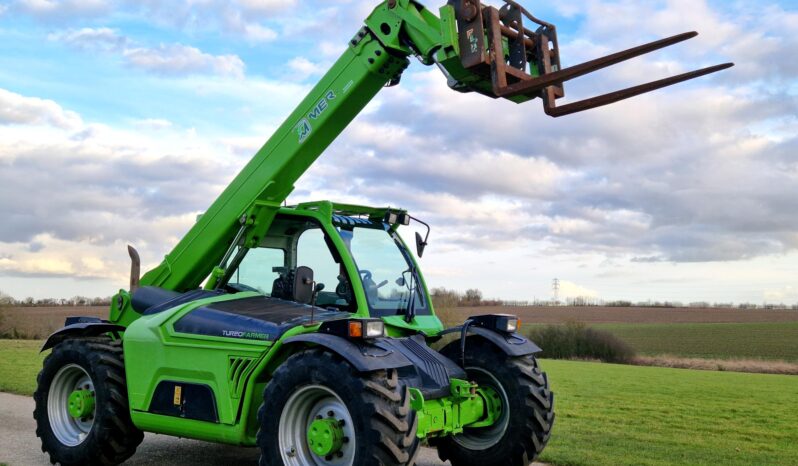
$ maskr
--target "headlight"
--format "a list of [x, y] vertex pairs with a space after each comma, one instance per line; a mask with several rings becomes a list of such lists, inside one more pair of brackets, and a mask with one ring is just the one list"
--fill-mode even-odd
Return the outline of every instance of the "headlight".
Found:
[[336, 335], [342, 337], [352, 339], [367, 339], [383, 337], [385, 334], [385, 329], [384, 322], [379, 319], [344, 319], [323, 322], [318, 332]]
[[365, 324], [365, 338], [373, 338], [380, 337], [384, 336], [385, 331], [384, 322], [380, 320], [378, 321], [367, 321]]
[[520, 320], [516, 317], [511, 317], [509, 318], [503, 318], [497, 319], [497, 329], [504, 332], [509, 333], [514, 333], [519, 329], [520, 325]]
[[505, 314], [490, 314], [488, 315], [475, 316], [470, 318], [475, 324], [485, 328], [493, 329], [493, 330], [504, 333], [515, 333], [521, 328], [521, 321], [517, 316]]

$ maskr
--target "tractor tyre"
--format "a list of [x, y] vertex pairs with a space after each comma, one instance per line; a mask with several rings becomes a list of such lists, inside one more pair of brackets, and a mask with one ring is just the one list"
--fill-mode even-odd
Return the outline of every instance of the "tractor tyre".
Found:
[[120, 340], [112, 340], [108, 336], [66, 340], [56, 345], [44, 361], [42, 370], [37, 377], [38, 385], [34, 395], [35, 407], [33, 416], [37, 423], [36, 434], [42, 441], [42, 451], [49, 455], [51, 463], [64, 466], [81, 465], [111, 465], [120, 464], [132, 456], [143, 439], [143, 433], [134, 426], [130, 418], [122, 346]]
[[417, 422], [415, 412], [411, 409], [409, 390], [399, 381], [397, 371], [392, 369], [360, 373], [340, 357], [327, 351], [308, 349], [291, 356], [276, 371], [264, 391], [264, 403], [259, 407], [258, 416], [260, 428], [257, 435], [257, 443], [261, 450], [260, 466], [397, 466], [414, 464], [420, 441], [416, 438]]
[[[501, 400], [502, 411], [498, 421], [493, 426], [466, 430], [461, 434], [431, 440], [437, 448], [440, 459], [444, 461], [449, 460], [453, 466], [526, 466], [533, 462], [543, 450], [549, 440], [554, 420], [554, 395], [549, 388], [547, 376], [540, 369], [534, 356], [511, 357], [488, 342], [470, 338], [466, 351], [465, 368], [470, 380], [477, 382], [481, 386], [489, 386]], [[441, 352], [453, 361], [460, 361], [459, 340], [444, 348]]]

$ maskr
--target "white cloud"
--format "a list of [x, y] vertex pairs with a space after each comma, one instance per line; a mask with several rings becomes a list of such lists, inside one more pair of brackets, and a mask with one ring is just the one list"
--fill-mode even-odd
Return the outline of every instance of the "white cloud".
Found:
[[764, 300], [769, 303], [798, 303], [798, 287], [791, 285], [787, 285], [777, 289], [772, 289], [764, 291]]
[[120, 54], [126, 64], [135, 68], [162, 75], [184, 76], [194, 74], [212, 74], [222, 76], [243, 77], [245, 72], [245, 63], [236, 55], [215, 55], [206, 53], [195, 47], [179, 44], [161, 44], [156, 47], [147, 47], [136, 44], [130, 39], [109, 28], [84, 28], [51, 34], [49, 38], [83, 50], [96, 50]]
[[[128, 266], [123, 247], [129, 243], [138, 246], [148, 266], [155, 264], [195, 221], [196, 216], [221, 189], [235, 171], [230, 160], [214, 156], [224, 152], [224, 145], [172, 127], [166, 120], [147, 120], [138, 123], [136, 132], [81, 121], [80, 117], [51, 102], [22, 119], [17, 117], [14, 127], [0, 125], [0, 205], [4, 220], [0, 225], [0, 276], [55, 276], [89, 278], [113, 278], [121, 282]], [[23, 97], [0, 89], [0, 108], [9, 108], [7, 101], [37, 102], [41, 99]], [[53, 125], [52, 119], [65, 114], [74, 116], [68, 125]], [[192, 189], [185, 189], [184, 175], [191, 173]], [[36, 192], [36, 196], [19, 194]]]
[[293, 72], [300, 74], [300, 78], [322, 74], [326, 71], [328, 67], [324, 67], [311, 61], [304, 57], [297, 57], [288, 62], [287, 67]]
[[153, 118], [148, 119], [138, 120], [134, 122], [134, 125], [139, 128], [153, 130], [157, 131], [169, 129], [175, 125], [171, 121], [163, 119]]
[[123, 2], [129, 9], [153, 22], [183, 29], [198, 30], [216, 30], [231, 35], [242, 37], [253, 43], [271, 42], [279, 36], [278, 31], [264, 23], [277, 20], [283, 14], [287, 15], [284, 22], [293, 21], [299, 4], [298, 0], [200, 0], [165, 1], [161, 0], [128, 0]]
[[159, 74], [170, 75], [204, 74], [206, 73], [224, 76], [243, 77], [245, 69], [243, 61], [237, 55], [213, 55], [205, 53], [194, 47], [177, 44], [163, 44], [153, 48], [139, 47], [126, 49], [123, 53], [126, 62], [134, 67]]
[[278, 12], [280, 12], [295, 8], [298, 2], [297, 0], [235, 0], [233, 3], [240, 7], [242, 11], [248, 14], [264, 16], [271, 16]]
[[598, 297], [598, 291], [584, 287], [570, 281], [564, 280], [560, 280], [559, 295], [560, 299], [579, 298], [594, 298]]
[[79, 127], [82, 123], [80, 116], [73, 112], [65, 110], [54, 101], [31, 97], [26, 97], [0, 88], [0, 125], [19, 124], [41, 124], [52, 125], [64, 129], [73, 129]]
[[268, 42], [277, 38], [278, 34], [274, 30], [260, 24], [252, 23], [246, 23], [235, 27], [244, 33], [242, 34], [248, 39], [255, 42]]
[[70, 17], [75, 18], [80, 17], [100, 15], [109, 11], [110, 7], [109, 3], [105, 0], [17, 0], [10, 5], [14, 9], [42, 19], [53, 20], [60, 20]]
[[116, 30], [105, 27], [100, 28], [83, 28], [75, 30], [70, 30], [51, 34], [47, 37], [51, 40], [62, 42], [79, 49], [88, 50], [119, 51], [123, 50], [129, 44], [129, 39], [119, 34]]

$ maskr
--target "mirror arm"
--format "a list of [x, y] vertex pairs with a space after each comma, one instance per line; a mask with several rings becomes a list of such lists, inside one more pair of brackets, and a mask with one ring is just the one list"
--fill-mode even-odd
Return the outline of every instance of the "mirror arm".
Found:
[[425, 226], [427, 230], [425, 236], [423, 240], [421, 240], [421, 235], [416, 231], [417, 254], [419, 258], [422, 258], [424, 250], [428, 243], [429, 235], [430, 237], [431, 227], [427, 223], [416, 218], [412, 216], [408, 215], [409, 218]]

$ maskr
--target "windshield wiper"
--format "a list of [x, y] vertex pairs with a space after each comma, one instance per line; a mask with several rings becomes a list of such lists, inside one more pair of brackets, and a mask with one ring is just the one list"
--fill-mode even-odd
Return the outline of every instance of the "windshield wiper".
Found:
[[416, 315], [415, 310], [416, 294], [419, 283], [417, 276], [417, 270], [415, 265], [411, 265], [409, 269], [408, 269], [411, 274], [410, 293], [408, 306], [405, 314], [405, 318], [406, 322], [411, 323], [415, 316]]

